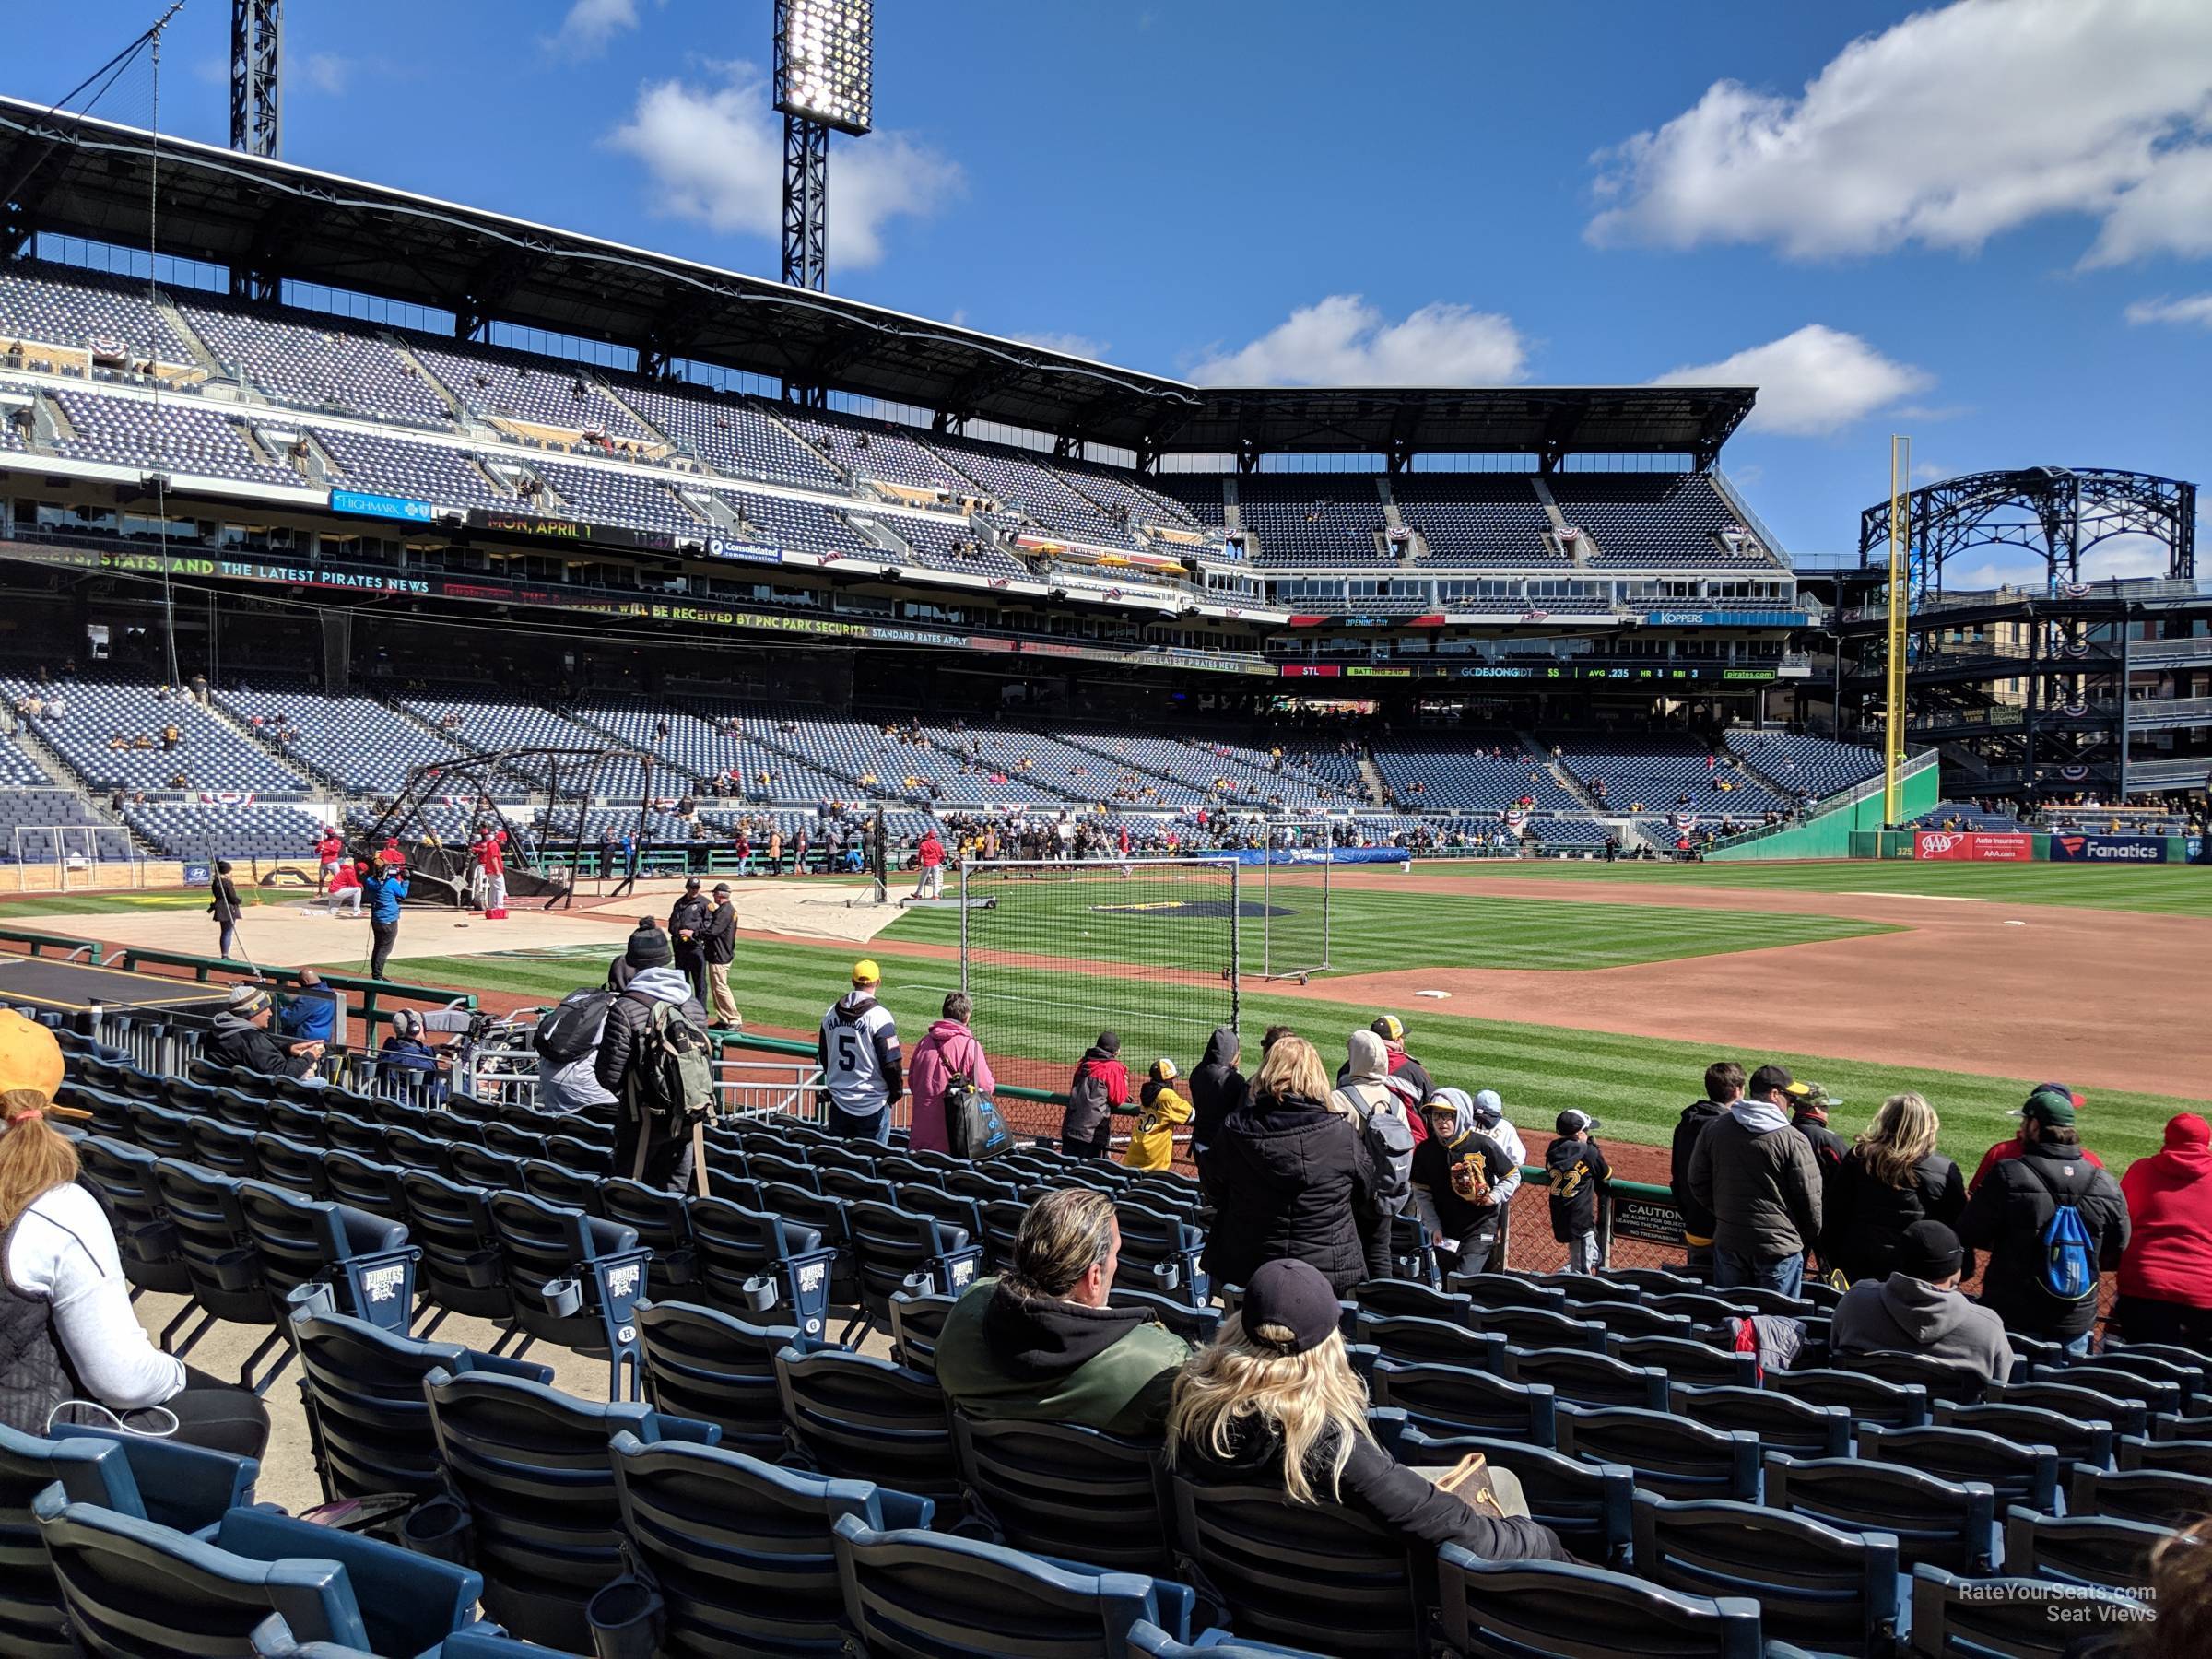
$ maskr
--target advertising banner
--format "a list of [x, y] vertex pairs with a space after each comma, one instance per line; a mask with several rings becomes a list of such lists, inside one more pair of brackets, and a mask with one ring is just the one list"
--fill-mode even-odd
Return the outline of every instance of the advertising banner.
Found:
[[428, 500], [344, 489], [332, 489], [328, 502], [334, 512], [419, 524], [430, 524], [435, 518], [433, 504]]
[[2030, 862], [2033, 854], [2033, 836], [2019, 832], [1917, 831], [1913, 853], [1917, 859], [1992, 862]]
[[1241, 865], [1254, 866], [1265, 864], [1277, 865], [1334, 864], [1339, 865], [1403, 864], [1409, 856], [1404, 849], [1386, 847], [1336, 847], [1324, 853], [1322, 849], [1238, 849], [1228, 854]]
[[2167, 841], [2163, 837], [2059, 833], [2050, 837], [2049, 858], [2054, 862], [2120, 864], [2166, 863], [2168, 854]]

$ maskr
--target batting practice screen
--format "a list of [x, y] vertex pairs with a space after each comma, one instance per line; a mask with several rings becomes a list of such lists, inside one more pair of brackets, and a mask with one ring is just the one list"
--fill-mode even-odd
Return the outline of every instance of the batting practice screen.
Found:
[[1133, 1081], [1158, 1057], [1170, 1057], [1185, 1076], [1197, 1062], [1214, 1028], [1237, 1023], [1240, 934], [1251, 919], [1240, 914], [1240, 869], [1232, 860], [1193, 859], [1087, 862], [980, 862], [960, 869], [962, 986], [975, 1002], [974, 1025], [998, 1033], [997, 1045], [1018, 1053], [1065, 1055], [1070, 1065], [1104, 1029], [1118, 1031]]

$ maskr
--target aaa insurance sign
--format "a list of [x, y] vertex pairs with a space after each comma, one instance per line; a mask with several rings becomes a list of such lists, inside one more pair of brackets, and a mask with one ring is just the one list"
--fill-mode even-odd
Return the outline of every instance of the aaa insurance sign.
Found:
[[1914, 850], [1915, 859], [1965, 861], [2029, 862], [2033, 856], [2033, 837], [2028, 833], [1996, 832], [1924, 831], [1916, 832]]
[[2163, 837], [2065, 834], [2054, 834], [2050, 838], [2049, 857], [2054, 862], [2116, 863], [2165, 863], [2169, 853]]

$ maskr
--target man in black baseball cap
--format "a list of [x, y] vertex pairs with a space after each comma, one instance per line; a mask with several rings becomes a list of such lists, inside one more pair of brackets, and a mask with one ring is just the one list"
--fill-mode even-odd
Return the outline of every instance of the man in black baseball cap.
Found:
[[1964, 1250], [1956, 1232], [1941, 1222], [1924, 1219], [1909, 1227], [1902, 1234], [1887, 1280], [1865, 1279], [1847, 1291], [1834, 1312], [1830, 1333], [1831, 1350], [1839, 1357], [1875, 1352], [1911, 1352], [1939, 1359], [1973, 1365], [1993, 1382], [2008, 1378], [2014, 1359], [2001, 1317], [1967, 1298], [1958, 1289], [1964, 1266]]
[[735, 917], [728, 884], [718, 882], [712, 889], [712, 906], [700, 935], [714, 1024], [725, 1030], [742, 1029], [742, 1018], [728, 983], [728, 971], [735, 954]]
[[704, 1005], [708, 998], [706, 963], [702, 938], [712, 909], [700, 891], [701, 881], [694, 876], [686, 879], [683, 894], [672, 907], [667, 924], [676, 967], [691, 980], [695, 997]]

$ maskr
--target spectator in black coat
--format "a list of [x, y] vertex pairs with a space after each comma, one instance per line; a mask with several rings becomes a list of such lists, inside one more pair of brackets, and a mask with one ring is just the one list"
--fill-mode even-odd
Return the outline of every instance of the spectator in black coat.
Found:
[[[2020, 1155], [1997, 1164], [1971, 1196], [1957, 1230], [1970, 1253], [1966, 1271], [1971, 1277], [1973, 1249], [1989, 1251], [1981, 1300], [1998, 1313], [2009, 1331], [2062, 1342], [2074, 1353], [2087, 1353], [2099, 1303], [2097, 1284], [2100, 1273], [2117, 1269], [2130, 1236], [2129, 1216], [2120, 1186], [2108, 1172], [2089, 1164], [2082, 1155], [2071, 1101], [2051, 1090], [2032, 1095], [2023, 1110], [2024, 1146]], [[2049, 1253], [2042, 1241], [2062, 1194], [2073, 1204], [2088, 1236], [2094, 1258], [2089, 1288], [2085, 1296], [2063, 1300], [2047, 1288], [2043, 1275]]]
[[1234, 1027], [1225, 1026], [1214, 1030], [1202, 1058], [1190, 1076], [1189, 1086], [1193, 1113], [1192, 1146], [1194, 1159], [1203, 1163], [1207, 1148], [1232, 1111], [1243, 1102], [1248, 1088], [1247, 1079], [1238, 1068], [1241, 1042]]
[[1827, 1185], [1825, 1201], [1826, 1260], [1853, 1281], [1887, 1278], [1894, 1268], [1897, 1251], [1908, 1229], [1923, 1219], [1955, 1227], [1968, 1202], [1963, 1178], [1956, 1163], [1935, 1150], [1940, 1126], [1936, 1112], [1919, 1093], [1906, 1092], [1888, 1097], [1874, 1122], [1843, 1157], [1839, 1171]]
[[1300, 1261], [1275, 1260], [1259, 1268], [1246, 1283], [1244, 1303], [1176, 1379], [1167, 1423], [1167, 1456], [1179, 1473], [1202, 1485], [1278, 1486], [1292, 1505], [1334, 1500], [1426, 1554], [1453, 1542], [1489, 1560], [1573, 1560], [1552, 1530], [1528, 1518], [1511, 1478], [1493, 1478], [1511, 1512], [1485, 1513], [1398, 1462], [1376, 1441], [1367, 1418], [1368, 1394], [1344, 1351], [1335, 1291], [1323, 1275]]
[[686, 879], [684, 892], [672, 907], [667, 924], [675, 966], [691, 981], [694, 997], [704, 1006], [708, 997], [705, 937], [712, 909], [700, 891], [701, 882], [697, 877]]
[[1358, 1213], [1372, 1205], [1377, 1178], [1365, 1143], [1350, 1119], [1331, 1108], [1328, 1074], [1310, 1042], [1288, 1034], [1277, 1040], [1252, 1081], [1246, 1100], [1230, 1114], [1207, 1156], [1206, 1189], [1218, 1208], [1204, 1260], [1216, 1281], [1246, 1286], [1261, 1265], [1283, 1257], [1297, 1259], [1315, 1267], [1344, 1296], [1368, 1275]]
[[1685, 1109], [1673, 1134], [1670, 1162], [1670, 1188], [1682, 1215], [1688, 1265], [1710, 1265], [1713, 1259], [1712, 1238], [1715, 1219], [1710, 1208], [1698, 1201], [1689, 1185], [1688, 1178], [1692, 1154], [1706, 1127], [1742, 1098], [1747, 1077], [1742, 1066], [1732, 1060], [1710, 1065], [1705, 1073], [1706, 1097]]
[[225, 1009], [214, 1017], [214, 1036], [208, 1046], [208, 1057], [218, 1065], [265, 1075], [303, 1078], [313, 1071], [326, 1046], [320, 1041], [305, 1040], [288, 1042], [269, 1034], [275, 1008], [269, 994], [257, 984], [243, 982], [231, 987]]
[[606, 987], [609, 991], [619, 993], [627, 988], [639, 971], [650, 967], [670, 965], [673, 960], [673, 948], [669, 937], [653, 917], [642, 916], [627, 940], [623, 955], [610, 963]]

